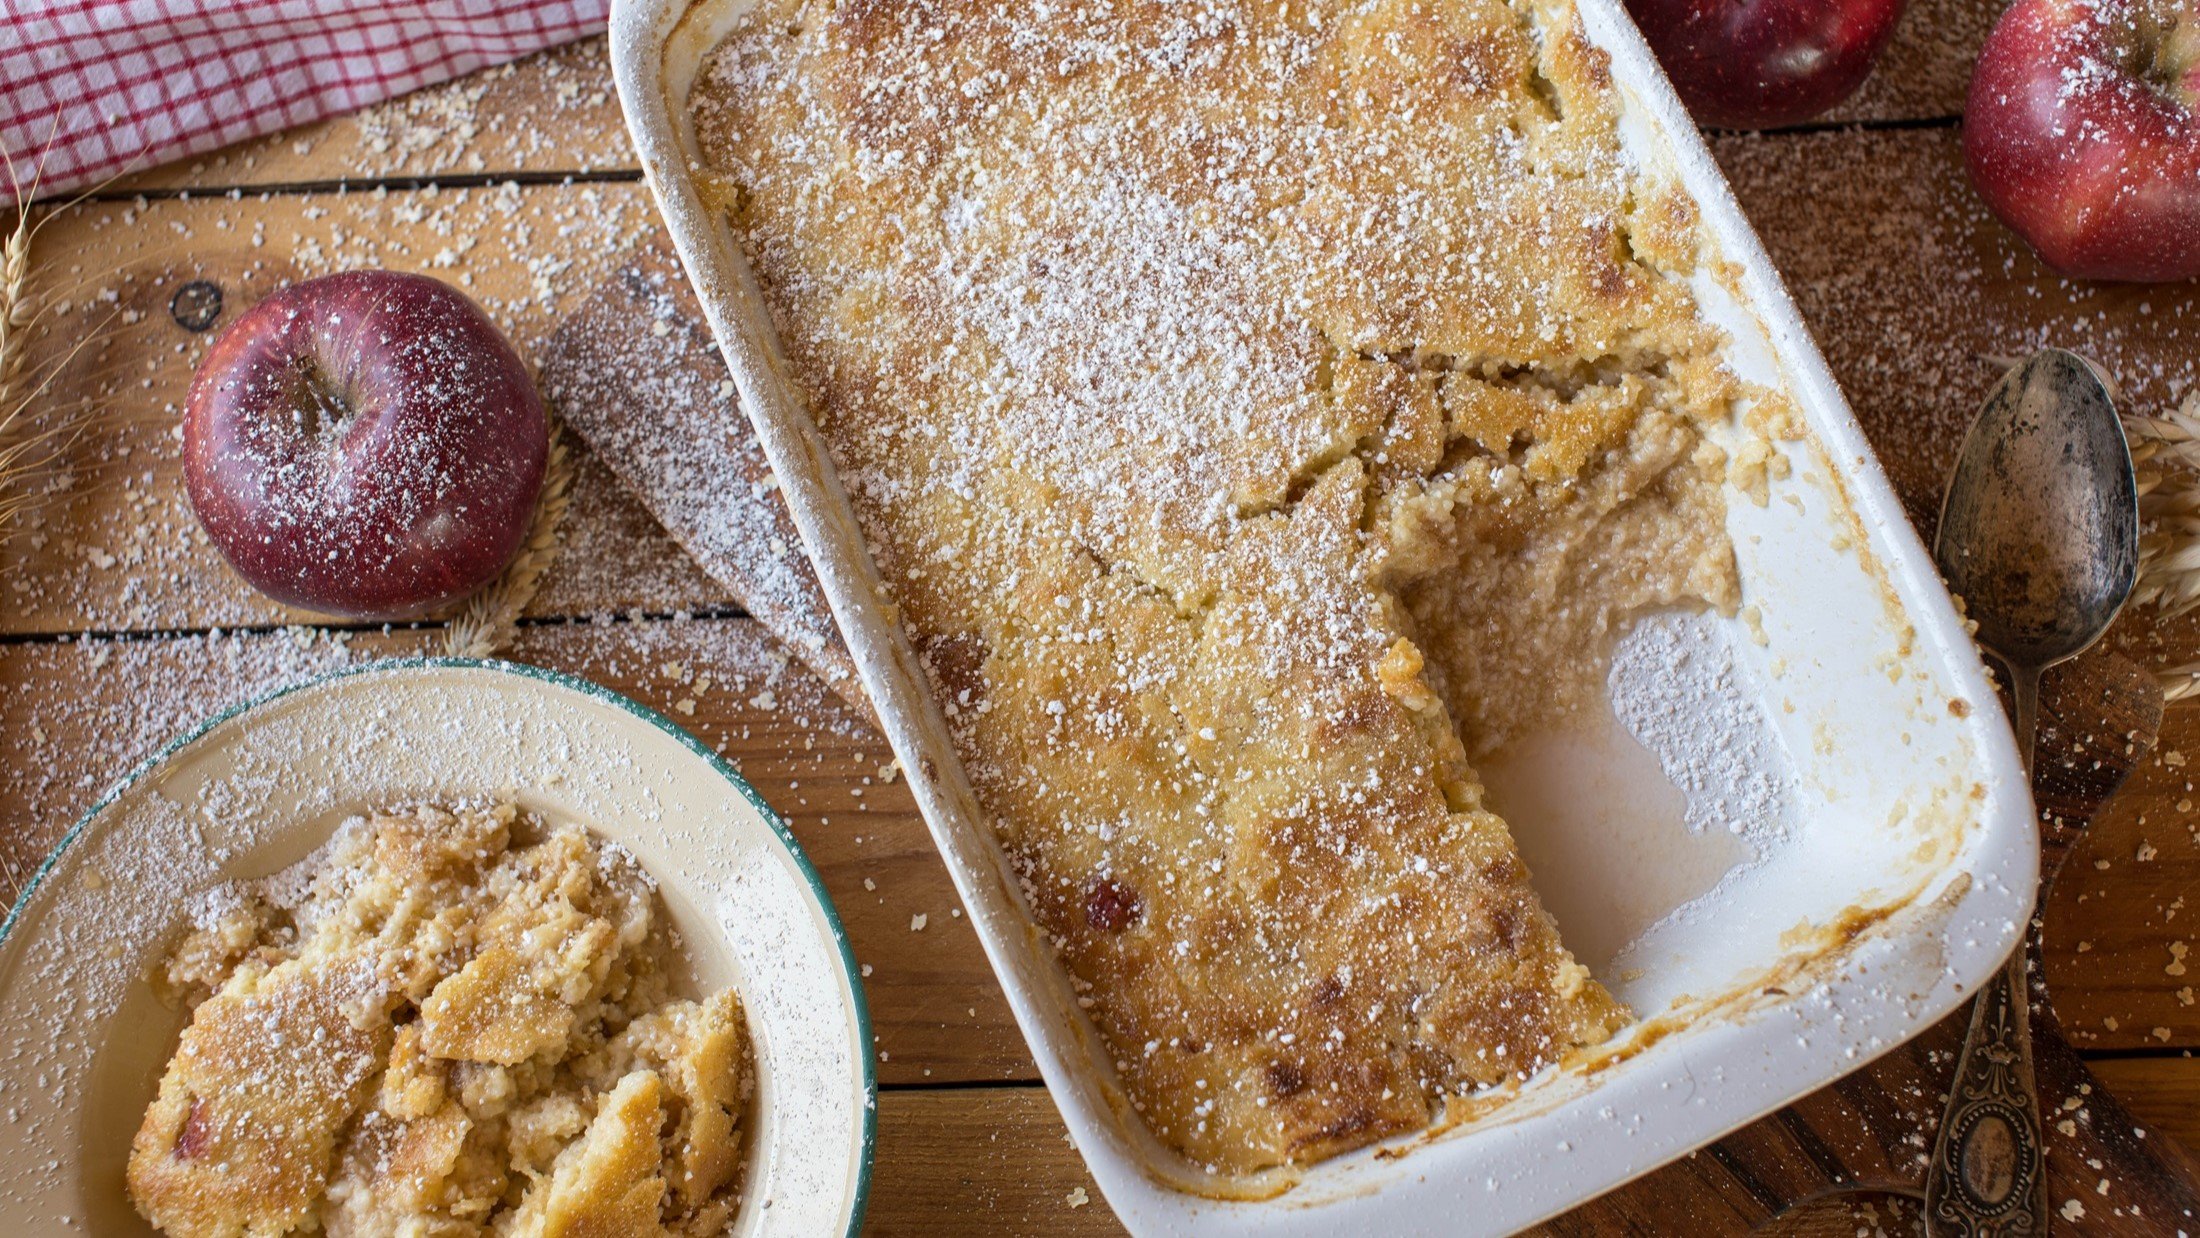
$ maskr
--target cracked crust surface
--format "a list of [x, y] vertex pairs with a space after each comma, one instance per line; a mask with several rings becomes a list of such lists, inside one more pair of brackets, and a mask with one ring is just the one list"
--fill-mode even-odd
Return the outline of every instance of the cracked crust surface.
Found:
[[239, 889], [203, 910], [154, 982], [195, 1009], [132, 1146], [126, 1188], [142, 1215], [164, 1234], [231, 1238], [317, 1232], [336, 1237], [431, 1235], [722, 1234], [735, 1204], [739, 1111], [749, 1090], [744, 1019], [732, 990], [695, 1002], [672, 1000], [663, 965], [670, 945], [653, 886], [630, 857], [571, 824], [547, 829], [504, 802], [487, 808], [413, 808], [347, 824], [295, 907]]
[[1615, 626], [1647, 604], [1733, 602], [1717, 456], [1700, 435], [1735, 394], [1678, 273], [1690, 258], [1686, 199], [1641, 192], [1620, 158], [1606, 68], [1562, 2], [1237, 3], [765, 0], [714, 51], [693, 96], [705, 190], [730, 216], [1001, 842], [1113, 1055], [1130, 1104], [1164, 1143], [1220, 1174], [1313, 1160], [1427, 1125], [1447, 1098], [1530, 1074], [1622, 1027], [1627, 1013], [1563, 948], [1502, 822], [1484, 806], [1472, 759], [1590, 699]]

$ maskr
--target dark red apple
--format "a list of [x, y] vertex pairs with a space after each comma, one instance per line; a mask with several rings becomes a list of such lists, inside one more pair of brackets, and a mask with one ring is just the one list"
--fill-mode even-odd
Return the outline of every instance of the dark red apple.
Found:
[[1865, 80], [1901, 16], [1906, 0], [1627, 0], [1629, 10], [1697, 123], [1721, 128], [1756, 129], [1801, 123], [1820, 115], [1849, 97]]
[[2178, 280], [2200, 275], [2200, 17], [2192, 0], [2016, 0], [1991, 32], [1974, 71], [1962, 133], [1971, 179], [1992, 210], [2058, 271], [2075, 277], [2139, 281]]
[[465, 595], [499, 575], [526, 536], [547, 463], [546, 411], [520, 358], [479, 307], [462, 293], [430, 278], [387, 271], [356, 271], [286, 286], [239, 317], [214, 343], [193, 377], [184, 420], [184, 468], [192, 505], [214, 543], [243, 577], [276, 600], [324, 612], [369, 619], [411, 617]]

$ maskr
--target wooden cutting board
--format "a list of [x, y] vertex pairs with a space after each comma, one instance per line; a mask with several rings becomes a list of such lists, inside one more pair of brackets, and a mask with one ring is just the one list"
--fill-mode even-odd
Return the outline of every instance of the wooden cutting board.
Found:
[[776, 494], [776, 481], [735, 396], [730, 376], [668, 239], [660, 233], [642, 245], [560, 323], [540, 358], [541, 387], [554, 408], [695, 560], [825, 683], [866, 713], [870, 711], [788, 510]]
[[[677, 258], [662, 234], [649, 238], [560, 325], [541, 357], [545, 391], [561, 415], [694, 558], [799, 659], [848, 700], [868, 708], [811, 569]], [[1844, 1190], [1919, 1195], [1942, 1103], [1967, 1026], [1968, 1005], [1919, 1037], [1832, 1085], [1549, 1224], [1556, 1234], [1743, 1234], [1800, 1205]], [[2040, 1098], [2046, 1114], [2050, 1202], [2064, 1233], [2200, 1236], [2200, 1162], [2167, 1137], [2151, 1137], [2096, 1080], [2064, 1036], [2038, 978], [2036, 918], [2033, 925], [2034, 1031]], [[2161, 716], [2161, 696], [2150, 675], [2130, 659], [2103, 650], [2082, 658], [2047, 680], [2035, 791], [2043, 814], [2043, 897], [2077, 833], [2153, 747]]]

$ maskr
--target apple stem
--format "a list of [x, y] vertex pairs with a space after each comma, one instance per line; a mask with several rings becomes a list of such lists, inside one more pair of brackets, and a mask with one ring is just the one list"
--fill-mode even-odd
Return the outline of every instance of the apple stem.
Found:
[[305, 437], [317, 440], [341, 426], [353, 411], [341, 388], [327, 380], [327, 376], [307, 358], [301, 357], [297, 365], [298, 377], [306, 398], [298, 402], [300, 427]]
[[2173, 16], [2170, 28], [2163, 42], [2160, 57], [2170, 82], [2170, 90], [2189, 110], [2200, 106], [2200, 21], [2190, 11]]
[[2136, 76], [2188, 110], [2200, 103], [2200, 24], [2182, 5], [2157, 3], [2136, 5], [2123, 32], [2128, 50], [2126, 66]]

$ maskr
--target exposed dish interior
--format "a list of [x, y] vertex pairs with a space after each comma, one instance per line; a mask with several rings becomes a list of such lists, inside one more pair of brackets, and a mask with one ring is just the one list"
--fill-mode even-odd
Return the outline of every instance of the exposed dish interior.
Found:
[[1100, 6], [884, 6], [768, 0], [736, 18], [689, 93], [703, 192], [730, 219], [984, 808], [1136, 1111], [1161, 1142], [1222, 1175], [1314, 1160], [1429, 1124], [1450, 1098], [1530, 1076], [1622, 1027], [1626, 1012], [1560, 944], [1476, 767], [1599, 767], [1580, 747], [1524, 752], [1538, 735], [1601, 733], [1612, 643], [1637, 615], [1660, 610], [1658, 632], [1741, 605], [1726, 511], [1730, 485], [1760, 497], [1777, 456], [1734, 424], [1782, 425], [1785, 398], [1744, 387], [1694, 300], [1700, 238], [1688, 196], [1628, 160], [1606, 65], [1566, 4]]

